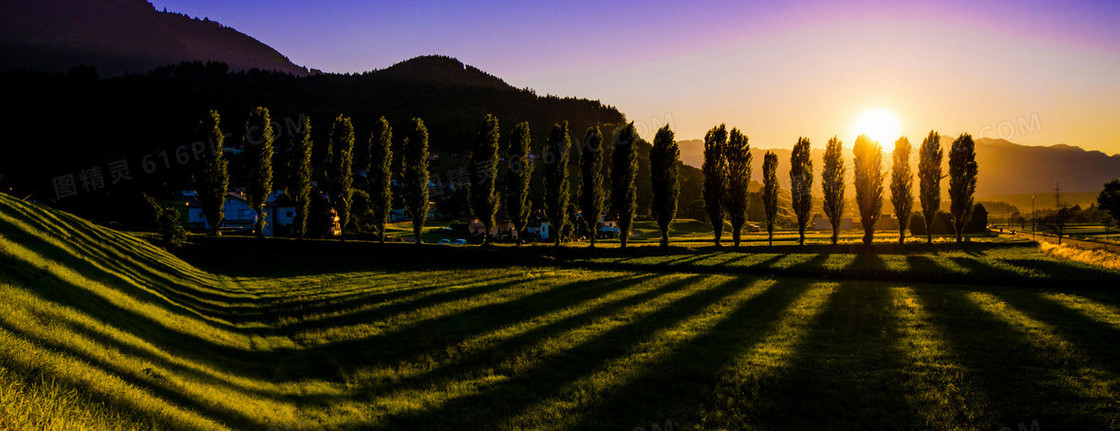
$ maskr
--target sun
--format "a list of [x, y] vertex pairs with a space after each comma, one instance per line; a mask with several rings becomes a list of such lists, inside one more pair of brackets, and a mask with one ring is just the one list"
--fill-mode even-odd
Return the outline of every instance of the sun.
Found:
[[884, 109], [872, 109], [864, 112], [858, 117], [853, 125], [852, 132], [852, 136], [857, 136], [860, 134], [865, 134], [872, 139], [879, 142], [884, 150], [892, 149], [895, 141], [901, 136], [901, 124], [897, 116], [888, 110]]

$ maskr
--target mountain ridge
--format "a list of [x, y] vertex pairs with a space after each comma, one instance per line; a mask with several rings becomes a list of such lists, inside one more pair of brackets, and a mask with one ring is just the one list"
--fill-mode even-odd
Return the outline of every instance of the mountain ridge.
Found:
[[11, 69], [27, 69], [41, 71], [62, 72], [77, 66], [93, 66], [103, 76], [116, 76], [135, 73], [146, 73], [158, 67], [185, 61], [218, 61], [227, 63], [233, 71], [256, 69], [277, 71], [300, 76], [309, 74], [307, 69], [296, 65], [276, 50], [250, 36], [206, 18], [200, 19], [177, 13], [156, 10], [152, 4], [144, 0], [6, 0], [4, 15], [0, 13], [0, 63]]

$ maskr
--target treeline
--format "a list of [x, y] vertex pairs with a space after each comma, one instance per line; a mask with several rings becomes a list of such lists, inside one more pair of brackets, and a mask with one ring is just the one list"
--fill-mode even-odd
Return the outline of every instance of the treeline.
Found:
[[[905, 136], [895, 142], [891, 172], [886, 174], [882, 168], [883, 153], [880, 144], [861, 134], [853, 146], [852, 183], [864, 244], [872, 244], [875, 227], [881, 217], [885, 190], [889, 189], [889, 198], [898, 221], [899, 243], [904, 242], [914, 207], [913, 174], [910, 164], [912, 146]], [[703, 168], [704, 184], [703, 199], [717, 247], [721, 245], [725, 214], [730, 222], [733, 244], [738, 247], [750, 200], [745, 199], [751, 173], [750, 140], [739, 130], [722, 124], [711, 129], [705, 136]], [[974, 143], [970, 134], [962, 134], [953, 142], [949, 151], [948, 173], [950, 202], [948, 216], [957, 242], [961, 242], [973, 212], [973, 199], [978, 173]], [[931, 131], [919, 147], [918, 192], [921, 214], [917, 219], [923, 226], [927, 241], [931, 243], [937, 214], [940, 210], [943, 150], [938, 132]], [[842, 141], [834, 136], [827, 144], [820, 176], [824, 193], [822, 206], [832, 228], [831, 242], [836, 245], [845, 211], [845, 196], [848, 182]], [[807, 137], [796, 140], [789, 162], [790, 190], [790, 209], [794, 215], [800, 244], [804, 244], [806, 231], [811, 216], [814, 169], [810, 154], [812, 145]], [[767, 150], [762, 163], [763, 174], [762, 199], [767, 234], [771, 245], [779, 211], [778, 191], [779, 160], [775, 153]]]
[[[553, 243], [558, 246], [571, 228], [587, 229], [592, 247], [602, 219], [616, 221], [621, 245], [626, 248], [637, 210], [638, 168], [637, 147], [641, 141], [632, 122], [605, 136], [599, 127], [589, 127], [575, 140], [567, 122], [553, 124], [539, 155], [533, 151], [532, 128], [524, 121], [504, 130], [497, 116], [484, 115], [470, 143], [466, 190], [470, 214], [482, 223], [486, 245], [501, 211], [522, 238], [532, 210], [541, 210], [548, 221]], [[949, 148], [948, 176], [950, 202], [946, 220], [939, 218], [944, 152], [939, 134], [932, 130], [919, 147], [917, 174], [920, 213], [914, 214], [914, 173], [910, 165], [912, 147], [906, 136], [895, 141], [891, 173], [883, 172], [881, 145], [862, 134], [854, 141], [851, 180], [864, 243], [871, 245], [887, 192], [898, 222], [898, 242], [904, 242], [909, 223], [929, 241], [947, 223], [960, 243], [965, 233], [986, 228], [987, 210], [972, 203], [978, 174], [972, 137], [962, 133]], [[432, 184], [429, 132], [422, 118], [413, 118], [404, 125], [399, 146], [394, 144], [394, 127], [384, 116], [377, 120], [368, 134], [358, 138], [351, 118], [339, 114], [330, 126], [323, 192], [335, 211], [344, 234], [349, 230], [353, 198], [357, 189], [367, 197], [378, 239], [385, 241], [387, 220], [396, 195], [411, 219], [417, 243], [429, 215]], [[751, 201], [749, 187], [753, 162], [748, 137], [739, 129], [720, 124], [705, 135], [702, 196], [717, 248], [721, 245], [725, 219], [730, 223], [733, 245], [739, 246]], [[669, 246], [669, 228], [678, 211], [680, 196], [680, 150], [669, 125], [657, 131], [649, 153], [650, 214], [657, 222], [663, 247]], [[267, 108], [253, 108], [241, 134], [247, 162], [242, 182], [248, 203], [260, 216], [273, 184], [274, 131]], [[211, 111], [198, 126], [196, 138], [209, 144], [195, 176], [198, 200], [215, 234], [223, 216], [222, 206], [230, 181], [223, 150], [225, 138], [217, 111]], [[292, 152], [286, 189], [296, 208], [295, 236], [306, 235], [311, 198], [312, 156], [315, 146], [308, 117], [289, 138]], [[824, 211], [832, 225], [831, 243], [837, 243], [849, 183], [843, 142], [834, 136], [827, 144], [821, 175]], [[790, 157], [791, 207], [799, 237], [799, 244], [803, 244], [812, 206], [811, 186], [815, 176], [810, 154], [811, 142], [805, 137], [797, 139]], [[772, 242], [780, 203], [777, 177], [780, 161], [768, 150], [762, 163], [763, 183], [760, 193], [768, 238]], [[529, 180], [539, 168], [544, 198], [534, 207]], [[353, 154], [359, 149], [369, 156], [355, 166]], [[261, 235], [262, 223], [253, 229]]]
[[[633, 122], [624, 126], [610, 139], [609, 162], [604, 142], [607, 138], [598, 127], [589, 127], [575, 146], [567, 122], [554, 124], [539, 156], [533, 153], [530, 123], [518, 122], [504, 136], [497, 116], [485, 115], [471, 144], [467, 189], [470, 211], [490, 233], [501, 209], [516, 228], [519, 238], [523, 234], [533, 207], [529, 180], [540, 164], [545, 192], [541, 208], [547, 216], [555, 245], [559, 246], [566, 232], [579, 222], [595, 237], [608, 202], [610, 217], [618, 222], [622, 244], [625, 248], [637, 209], [638, 158], [636, 148], [641, 141]], [[431, 183], [429, 132], [422, 118], [412, 118], [404, 127], [399, 147], [393, 143], [394, 129], [385, 116], [377, 119], [367, 139], [358, 139], [351, 118], [339, 114], [333, 121], [324, 151], [328, 154], [322, 191], [337, 217], [344, 236], [351, 225], [351, 209], [356, 191], [367, 195], [378, 238], [384, 243], [389, 215], [397, 195], [411, 219], [417, 244], [429, 214]], [[222, 130], [220, 113], [211, 110], [196, 126], [195, 137], [203, 151], [193, 175], [198, 202], [215, 236], [224, 218], [225, 199], [232, 181], [225, 150], [227, 133]], [[268, 108], [253, 108], [240, 134], [247, 161], [241, 176], [247, 203], [257, 214], [256, 235], [264, 236], [263, 212], [267, 197], [275, 187], [273, 173], [275, 134]], [[669, 125], [659, 130], [650, 151], [653, 213], [662, 229], [662, 246], [668, 246], [668, 228], [677, 211], [679, 196], [680, 152]], [[293, 155], [284, 162], [291, 173], [284, 188], [295, 206], [294, 235], [303, 238], [313, 217], [312, 154], [316, 149], [310, 118], [304, 117], [299, 127], [289, 137]], [[353, 154], [360, 146], [370, 155], [356, 167]]]

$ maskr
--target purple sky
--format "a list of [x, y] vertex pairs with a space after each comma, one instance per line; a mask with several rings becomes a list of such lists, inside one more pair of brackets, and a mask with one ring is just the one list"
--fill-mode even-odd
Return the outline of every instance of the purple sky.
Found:
[[1006, 121], [1042, 125], [986, 134], [1028, 144], [1068, 143], [1115, 153], [1120, 150], [1120, 1], [1051, 2], [851, 2], [800, 2], [796, 4], [724, 2], [641, 2], [604, 4], [600, 2], [420, 2], [155, 0], [154, 6], [214, 20], [246, 33], [279, 50], [297, 64], [333, 72], [358, 72], [384, 67], [421, 54], [447, 54], [501, 77], [516, 87], [534, 87], [538, 92], [592, 98], [619, 107], [630, 119], [656, 126], [659, 121], [671, 121], [681, 138], [699, 138], [713, 123], [726, 122], [746, 129], [754, 144], [766, 147], [789, 146], [800, 135], [810, 136], [817, 147], [835, 133], [848, 142], [851, 122], [867, 109], [887, 109], [901, 118], [903, 132], [914, 138], [933, 128], [948, 134], [991, 131]]

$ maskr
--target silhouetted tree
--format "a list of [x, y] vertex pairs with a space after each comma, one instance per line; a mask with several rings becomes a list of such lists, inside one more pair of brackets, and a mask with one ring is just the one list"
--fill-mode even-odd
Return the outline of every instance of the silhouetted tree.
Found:
[[876, 224], [881, 214], [883, 189], [883, 180], [881, 170], [881, 163], [882, 153], [879, 144], [862, 134], [857, 137], [853, 148], [854, 162], [854, 180], [856, 200], [864, 232], [863, 243], [868, 245], [872, 243]]
[[352, 203], [353, 183], [352, 156], [355, 138], [354, 131], [350, 118], [340, 114], [336, 118], [331, 130], [328, 151], [330, 158], [327, 171], [328, 189], [333, 206], [339, 218], [340, 228], [344, 235], [347, 231], [347, 226], [350, 216], [350, 207]]
[[495, 223], [495, 218], [498, 208], [498, 198], [495, 188], [497, 174], [499, 137], [499, 128], [498, 119], [491, 115], [487, 115], [484, 119], [480, 130], [476, 138], [472, 149], [471, 164], [469, 171], [470, 183], [470, 199], [473, 213], [484, 226], [483, 245], [490, 244], [490, 233]]
[[773, 235], [778, 209], [778, 200], [779, 186], [777, 178], [777, 172], [778, 158], [776, 154], [768, 150], [764, 155], [763, 170], [763, 179], [762, 198], [765, 214], [769, 245], [773, 245]]
[[970, 134], [964, 133], [954, 140], [949, 158], [949, 193], [951, 202], [950, 209], [957, 242], [961, 242], [963, 232], [973, 206], [973, 196], [975, 190], [978, 170], [975, 158], [975, 145]]
[[617, 215], [620, 243], [621, 247], [625, 247], [629, 238], [636, 209], [636, 202], [637, 196], [635, 183], [638, 169], [636, 153], [636, 149], [639, 139], [633, 121], [622, 129], [618, 135], [612, 153], [612, 196], [611, 200], [613, 212]]
[[586, 130], [584, 151], [581, 167], [581, 180], [582, 185], [581, 204], [583, 222], [588, 232], [590, 242], [589, 247], [594, 247], [600, 218], [604, 210], [605, 200], [603, 184], [603, 160], [602, 135], [598, 127], [593, 127]]
[[724, 206], [728, 173], [726, 155], [724, 149], [727, 145], [727, 130], [723, 123], [707, 132], [704, 142], [704, 161], [702, 167], [702, 172], [704, 177], [703, 186], [703, 199], [708, 218], [713, 230], [715, 246], [719, 248], [723, 230]]
[[749, 186], [751, 175], [751, 157], [749, 139], [738, 128], [734, 128], [730, 131], [728, 143], [725, 149], [725, 156], [727, 161], [728, 171], [726, 206], [731, 225], [731, 230], [734, 246], [739, 248], [741, 237], [741, 229], [747, 218], [747, 211], [750, 203], [749, 194]]
[[531, 207], [530, 196], [530, 182], [534, 168], [532, 161], [528, 156], [531, 150], [531, 138], [528, 122], [523, 122], [514, 126], [509, 135], [508, 159], [509, 171], [506, 181], [505, 210], [516, 230], [518, 238], [518, 245], [522, 244], [520, 238], [527, 223]]
[[661, 248], [667, 248], [669, 244], [668, 232], [672, 221], [676, 213], [680, 191], [679, 176], [680, 152], [679, 147], [674, 138], [674, 132], [667, 125], [659, 129], [655, 137], [650, 155], [651, 179], [653, 193], [652, 206], [652, 211], [661, 232]]
[[289, 186], [288, 193], [292, 199], [295, 206], [295, 216], [293, 222], [294, 235], [301, 239], [306, 235], [308, 224], [311, 199], [311, 184], [313, 168], [311, 163], [313, 148], [310, 119], [305, 116], [301, 125], [290, 138], [293, 153], [291, 171], [291, 181]]
[[224, 135], [220, 128], [220, 117], [217, 111], [211, 110], [208, 114], [199, 124], [198, 129], [199, 141], [205, 143], [208, 149], [202, 157], [198, 172], [195, 176], [198, 202], [210, 226], [210, 235], [220, 235], [220, 226], [224, 219], [224, 205], [228, 189], [229, 178], [227, 168], [227, 162], [223, 156]]
[[813, 170], [811, 156], [811, 145], [808, 138], [800, 137], [795, 145], [791, 155], [791, 168], [790, 172], [791, 184], [791, 202], [797, 221], [799, 236], [799, 245], [804, 245], [806, 227], [811, 213], [812, 199], [811, 192], [813, 177]]
[[1103, 188], [1097, 198], [1097, 207], [1102, 210], [1107, 212], [1110, 217], [1117, 222], [1120, 222], [1120, 180], [1114, 178], [1109, 182], [1104, 184]]
[[420, 118], [413, 118], [403, 143], [402, 172], [402, 189], [406, 208], [412, 218], [415, 244], [422, 245], [421, 235], [427, 216], [429, 205], [428, 131], [423, 122]]
[[987, 231], [988, 219], [989, 214], [984, 205], [979, 203], [974, 205], [969, 219], [965, 226], [964, 231], [968, 233], [983, 233]]
[[247, 171], [247, 178], [246, 197], [249, 204], [256, 213], [257, 219], [254, 231], [259, 238], [264, 236], [264, 227], [266, 223], [263, 210], [268, 197], [272, 193], [273, 172], [272, 163], [274, 134], [268, 109], [260, 106], [251, 111], [246, 122], [243, 142], [250, 164]]
[[568, 220], [567, 213], [570, 195], [570, 188], [568, 174], [568, 161], [571, 148], [567, 121], [559, 124], [554, 124], [542, 155], [543, 169], [543, 178], [545, 197], [545, 211], [550, 223], [550, 232], [554, 237], [554, 246], [559, 247], [561, 240], [561, 235]]
[[380, 242], [384, 243], [386, 235], [386, 226], [392, 207], [393, 196], [391, 188], [393, 158], [392, 129], [386, 117], [381, 117], [375, 122], [369, 141], [369, 164], [367, 168], [367, 176], [369, 188], [369, 193], [374, 220]]
[[919, 161], [919, 196], [921, 204], [927, 242], [932, 244], [933, 226], [935, 217], [940, 209], [940, 201], [941, 197], [940, 186], [942, 175], [942, 167], [943, 151], [941, 147], [940, 135], [932, 130], [924, 140], [920, 148]]
[[913, 199], [912, 190], [913, 176], [910, 166], [911, 145], [906, 137], [901, 137], [896, 141], [893, 152], [891, 183], [891, 200], [899, 226], [899, 244], [904, 243], [908, 224], [913, 207]]
[[823, 160], [822, 178], [823, 198], [823, 209], [830, 222], [832, 230], [831, 243], [837, 244], [841, 221], [845, 210], [845, 191], [846, 187], [845, 178], [846, 168], [843, 157], [843, 143], [835, 136], [828, 141]]

